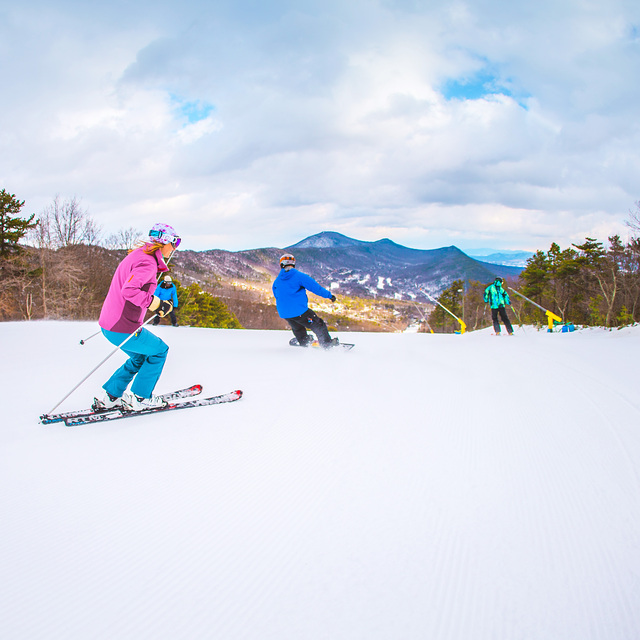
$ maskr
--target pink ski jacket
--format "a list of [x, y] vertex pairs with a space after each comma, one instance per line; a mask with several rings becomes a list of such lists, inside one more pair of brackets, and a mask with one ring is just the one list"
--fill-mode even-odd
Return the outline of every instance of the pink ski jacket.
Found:
[[131, 334], [137, 330], [143, 322], [145, 313], [152, 300], [156, 285], [157, 271], [164, 272], [168, 270], [160, 250], [151, 255], [145, 254], [142, 247], [130, 252], [119, 265], [114, 275], [99, 318], [99, 326], [109, 331]]

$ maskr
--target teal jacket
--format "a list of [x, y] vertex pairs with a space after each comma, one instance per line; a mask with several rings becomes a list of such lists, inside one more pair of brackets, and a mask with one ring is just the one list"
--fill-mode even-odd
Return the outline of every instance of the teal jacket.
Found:
[[502, 306], [510, 305], [510, 301], [508, 293], [503, 289], [502, 285], [499, 281], [495, 281], [485, 289], [484, 296], [484, 301], [490, 304], [491, 309], [496, 309]]

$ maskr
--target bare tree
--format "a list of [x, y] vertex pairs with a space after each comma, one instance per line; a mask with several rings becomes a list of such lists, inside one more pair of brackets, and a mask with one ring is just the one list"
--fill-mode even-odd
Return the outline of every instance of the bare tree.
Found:
[[57, 194], [52, 203], [41, 211], [38, 223], [28, 236], [31, 243], [38, 250], [39, 264], [38, 274], [39, 288], [43, 317], [65, 317], [71, 313], [86, 309], [89, 305], [85, 279], [90, 255], [86, 255], [98, 242], [100, 235], [100, 228], [82, 207], [76, 198], [61, 199]]
[[99, 225], [89, 216], [87, 211], [81, 208], [80, 203], [75, 196], [61, 201], [60, 195], [56, 195], [51, 205], [43, 210], [49, 221], [49, 232], [53, 246], [59, 248], [81, 244], [94, 245], [98, 243], [101, 232]]
[[128, 250], [133, 248], [142, 234], [140, 231], [130, 226], [129, 228], [120, 230], [115, 233], [108, 236], [104, 244], [106, 248], [115, 250], [118, 249], [123, 249]]
[[45, 208], [41, 214], [37, 224], [29, 233], [28, 239], [38, 251], [40, 266], [39, 272], [40, 290], [44, 319], [48, 316], [47, 304], [48, 296], [47, 286], [48, 282], [48, 269], [51, 258], [52, 247], [51, 226], [51, 215], [50, 208]]
[[635, 201], [635, 210], [629, 210], [629, 219], [625, 221], [626, 226], [627, 226], [633, 231], [640, 234], [640, 201]]

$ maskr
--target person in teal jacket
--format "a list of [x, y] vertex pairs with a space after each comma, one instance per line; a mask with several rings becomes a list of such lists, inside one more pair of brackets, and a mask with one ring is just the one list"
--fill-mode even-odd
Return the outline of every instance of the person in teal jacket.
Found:
[[[173, 284], [172, 279], [169, 275], [165, 275], [161, 283], [156, 288], [154, 294], [156, 296], [162, 301], [171, 301], [173, 306], [169, 314], [172, 326], [176, 327], [178, 326], [175, 311], [178, 307], [177, 287]], [[161, 316], [157, 315], [152, 322], [154, 326], [159, 324]]]
[[306, 330], [314, 331], [320, 345], [324, 348], [329, 348], [339, 343], [337, 338], [331, 338], [325, 322], [312, 310], [308, 308], [307, 290], [317, 295], [335, 302], [336, 298], [332, 293], [317, 283], [313, 278], [295, 269], [295, 257], [290, 254], [284, 254], [280, 259], [280, 266], [281, 270], [273, 284], [272, 289], [276, 301], [276, 305], [279, 316], [287, 321], [296, 337], [289, 342], [293, 345], [309, 346], [313, 340]]
[[513, 329], [506, 311], [506, 305], [510, 305], [510, 299], [508, 294], [503, 287], [503, 278], [497, 277], [494, 282], [485, 289], [484, 296], [485, 303], [489, 303], [491, 308], [492, 319], [494, 330], [496, 335], [500, 335], [501, 331], [498, 316], [501, 318], [509, 335], [513, 335]]

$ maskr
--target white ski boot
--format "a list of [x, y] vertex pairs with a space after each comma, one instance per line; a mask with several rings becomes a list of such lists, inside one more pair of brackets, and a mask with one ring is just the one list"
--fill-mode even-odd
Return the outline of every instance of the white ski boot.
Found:
[[124, 408], [131, 411], [141, 411], [151, 409], [159, 409], [168, 406], [168, 403], [160, 397], [152, 395], [152, 398], [142, 398], [129, 391], [125, 391], [122, 397], [122, 403]]
[[106, 390], [100, 398], [95, 397], [92, 405], [92, 409], [99, 412], [122, 408], [122, 397], [114, 397], [110, 395]]

